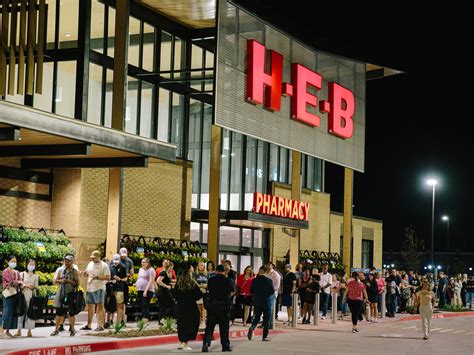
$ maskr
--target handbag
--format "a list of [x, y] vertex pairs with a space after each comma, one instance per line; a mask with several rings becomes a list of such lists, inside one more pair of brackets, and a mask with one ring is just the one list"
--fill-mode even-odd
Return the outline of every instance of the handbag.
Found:
[[70, 300], [70, 305], [69, 303], [71, 315], [76, 315], [83, 311], [85, 308], [85, 303], [84, 298], [83, 291], [79, 290], [76, 289], [75, 291], [71, 292], [68, 296]]
[[16, 295], [17, 295], [18, 291], [17, 288], [13, 287], [10, 286], [2, 291], [3, 298], [7, 299]]
[[41, 298], [36, 296], [37, 295], [32, 295], [34, 296], [30, 299], [30, 303], [27, 311], [27, 315], [29, 319], [33, 320], [37, 320], [41, 318], [42, 317], [43, 309], [43, 303]]
[[13, 316], [17, 317], [21, 317], [25, 315], [27, 311], [27, 305], [26, 300], [24, 294], [21, 292], [15, 296], [15, 299], [13, 311]]

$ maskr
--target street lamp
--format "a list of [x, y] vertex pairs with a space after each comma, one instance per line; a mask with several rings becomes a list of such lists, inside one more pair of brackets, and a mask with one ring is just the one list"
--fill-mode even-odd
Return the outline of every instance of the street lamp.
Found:
[[443, 221], [447, 223], [447, 249], [448, 253], [450, 251], [449, 238], [449, 216], [445, 215], [442, 218]]
[[431, 236], [431, 264], [435, 265], [434, 264], [434, 221], [435, 201], [435, 192], [437, 181], [438, 180], [433, 179], [429, 179], [425, 182], [429, 185], [432, 186], [432, 215]]

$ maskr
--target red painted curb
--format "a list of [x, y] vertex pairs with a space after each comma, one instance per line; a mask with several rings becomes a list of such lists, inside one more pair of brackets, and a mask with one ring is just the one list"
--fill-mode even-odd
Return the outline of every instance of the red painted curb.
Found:
[[[457, 317], [474, 316], [474, 312], [454, 312], [452, 313], [437, 313], [433, 314], [432, 318], [434, 319], [453, 318]], [[395, 320], [396, 322], [401, 321], [421, 320], [421, 315], [414, 315], [412, 316], [411, 316], [400, 319]]]
[[[7, 355], [67, 355], [81, 353], [88, 353], [121, 349], [128, 349], [163, 345], [173, 343], [179, 344], [179, 340], [177, 334], [172, 335], [149, 337], [109, 341], [105, 342], [80, 344], [60, 346], [40, 348], [23, 349], [21, 350], [8, 352]], [[236, 330], [229, 333], [230, 338], [247, 337], [247, 330]], [[263, 334], [263, 330], [257, 328], [254, 332], [255, 337]], [[205, 334], [199, 333], [196, 341], [202, 341]], [[220, 337], [219, 332], [215, 332], [213, 339], [217, 341]], [[284, 331], [270, 331], [271, 334], [275, 334], [284, 333]]]

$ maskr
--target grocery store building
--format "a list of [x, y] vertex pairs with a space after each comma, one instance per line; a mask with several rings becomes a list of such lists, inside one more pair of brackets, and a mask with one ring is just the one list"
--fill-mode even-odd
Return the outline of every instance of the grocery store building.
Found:
[[[64, 230], [73, 243], [81, 264], [105, 239], [107, 257], [116, 252], [121, 236], [126, 235], [199, 241], [213, 260], [230, 259], [239, 271], [249, 264], [256, 268], [265, 261], [284, 262], [322, 256], [322, 260], [342, 257], [346, 266], [359, 267], [382, 266], [382, 221], [352, 216], [352, 193], [353, 171], [364, 172], [365, 112], [365, 84], [368, 73], [383, 73], [384, 69], [310, 48], [229, 1], [195, 0], [191, 9], [189, 1], [41, 0], [20, 0], [1, 3], [2, 24], [0, 62], [0, 225]], [[325, 165], [331, 163], [345, 166], [345, 213], [331, 212], [331, 194], [324, 189]]]

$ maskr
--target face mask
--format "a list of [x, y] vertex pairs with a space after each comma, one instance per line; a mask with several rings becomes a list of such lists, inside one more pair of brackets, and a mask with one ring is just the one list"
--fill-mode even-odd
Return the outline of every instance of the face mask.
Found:
[[15, 269], [17, 265], [15, 262], [10, 262], [9, 265], [10, 268]]
[[33, 272], [35, 270], [35, 266], [33, 265], [28, 265], [27, 267], [28, 271]]

